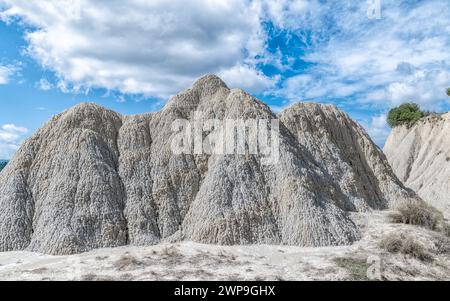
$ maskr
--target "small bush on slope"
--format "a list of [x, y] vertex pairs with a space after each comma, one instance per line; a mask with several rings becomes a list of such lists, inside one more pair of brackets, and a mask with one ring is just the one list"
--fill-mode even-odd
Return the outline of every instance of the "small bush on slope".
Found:
[[450, 239], [446, 237], [440, 236], [439, 235], [436, 239], [436, 240], [434, 243], [436, 251], [436, 254], [440, 255], [443, 254], [450, 254]]
[[416, 242], [413, 238], [409, 237], [403, 243], [403, 245], [400, 251], [402, 254], [409, 255], [412, 257], [422, 261], [431, 261], [432, 259], [431, 255], [427, 252], [426, 251], [424, 247]]
[[438, 228], [439, 224], [443, 222], [443, 214], [439, 211], [433, 207], [423, 202], [412, 202], [410, 203], [406, 203], [401, 205], [397, 208], [398, 212], [390, 215], [391, 221], [397, 223], [401, 223], [419, 226], [432, 230], [436, 230]]
[[445, 236], [450, 237], [450, 224], [446, 223], [443, 223], [442, 227], [442, 231]]
[[406, 124], [413, 124], [418, 120], [426, 115], [426, 113], [422, 111], [418, 105], [414, 103], [405, 103], [395, 108], [391, 109], [388, 114], [387, 121], [390, 126], [393, 127]]
[[421, 261], [431, 261], [432, 259], [431, 255], [427, 252], [423, 246], [418, 243], [411, 237], [407, 237], [400, 235], [401, 236], [393, 235], [389, 235], [384, 238], [380, 243], [379, 247], [390, 253], [399, 253], [410, 256], [417, 259]]
[[390, 253], [397, 253], [401, 250], [403, 245], [403, 241], [402, 237], [395, 235], [388, 235], [380, 242], [379, 246], [383, 249]]

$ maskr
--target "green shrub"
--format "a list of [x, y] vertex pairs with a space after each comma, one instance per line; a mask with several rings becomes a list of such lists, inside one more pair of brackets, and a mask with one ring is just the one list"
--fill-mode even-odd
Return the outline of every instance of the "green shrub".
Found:
[[427, 114], [421, 110], [418, 104], [410, 103], [405, 103], [395, 108], [391, 109], [388, 115], [387, 120], [388, 124], [392, 127], [394, 127], [406, 124], [410, 125], [414, 123], [418, 120], [425, 116]]
[[397, 223], [401, 223], [419, 226], [432, 230], [436, 230], [440, 224], [443, 220], [443, 214], [432, 206], [426, 204], [426, 203], [417, 201], [403, 204], [397, 208], [398, 212], [390, 215], [391, 221]]
[[450, 95], [450, 88], [448, 88], [446, 92], [449, 97]]

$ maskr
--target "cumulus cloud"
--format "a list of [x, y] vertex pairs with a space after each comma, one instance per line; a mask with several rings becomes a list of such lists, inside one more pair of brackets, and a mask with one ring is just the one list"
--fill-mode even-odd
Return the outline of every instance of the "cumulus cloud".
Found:
[[[372, 1], [308, 0], [157, 0], [150, 1], [130, 0], [126, 4], [119, 0], [45, 0], [39, 1], [17, 0], [0, 0], [0, 19], [6, 22], [21, 22], [28, 26], [25, 35], [28, 45], [26, 52], [47, 69], [55, 73], [57, 79], [50, 85], [65, 91], [88, 91], [92, 88], [104, 88], [119, 95], [138, 94], [163, 99], [190, 86], [195, 79], [207, 73], [215, 73], [223, 77], [229, 86], [243, 88], [251, 92], [269, 94], [281, 102], [273, 106], [280, 110], [294, 101], [305, 100], [336, 103], [347, 108], [351, 106], [364, 108], [364, 112], [385, 112], [388, 108], [407, 101], [417, 102], [426, 110], [444, 110], [450, 107], [445, 91], [450, 84], [450, 13], [445, 0], [382, 0], [381, 19], [368, 18]], [[381, 141], [387, 132], [382, 116], [366, 116], [366, 126], [377, 141]], [[269, 47], [273, 38], [277, 44], [286, 39], [286, 47]], [[38, 86], [45, 90], [50, 88], [49, 82], [41, 81]], [[0, 85], [4, 77], [0, 68]]]
[[238, 65], [220, 72], [217, 74], [226, 82], [229, 87], [234, 88], [241, 88], [247, 91], [257, 93], [268, 89], [274, 87], [279, 80], [279, 77], [277, 76], [270, 78], [266, 76], [261, 72], [256, 70], [250, 66], [242, 65]]
[[[364, 1], [356, 1], [347, 3], [340, 1], [331, 1], [306, 12], [301, 12], [297, 19], [287, 23], [291, 31], [296, 32], [301, 39], [309, 41], [305, 53], [301, 58], [312, 65], [306, 72], [286, 81], [280, 93], [291, 99], [343, 99], [352, 100], [357, 104], [364, 104], [379, 108], [386, 108], [407, 101], [417, 102], [425, 108], [439, 110], [449, 104], [445, 94], [445, 88], [450, 85], [450, 13], [445, 2], [437, 0], [425, 1], [404, 1], [383, 0], [380, 20], [368, 19], [367, 14], [368, 4]], [[320, 20], [308, 23], [303, 20]]]
[[306, 18], [308, 14], [312, 11], [316, 11], [321, 6], [314, 0], [261, 0], [263, 1], [258, 1], [263, 17], [273, 22], [276, 26], [284, 28], [294, 28], [298, 27], [303, 20], [299, 20], [299, 17]]
[[254, 57], [264, 52], [265, 34], [261, 27], [259, 6], [250, 1], [232, 0], [227, 1], [197, 0], [155, 0], [151, 1], [131, 0], [125, 4], [121, 0], [77, 1], [59, 0], [32, 1], [24, 0], [0, 0], [4, 7], [0, 17], [7, 23], [17, 19], [34, 28], [25, 34], [29, 45], [26, 51], [46, 68], [55, 72], [60, 80], [59, 87], [65, 91], [95, 88], [104, 88], [131, 94], [140, 94], [164, 98], [189, 86], [195, 78], [207, 73], [232, 74], [239, 71], [245, 63], [246, 72], [252, 73], [250, 87], [258, 93], [272, 84], [273, 80], [256, 71]]
[[[395, 105], [404, 101], [415, 101], [431, 109], [439, 108], [448, 102], [442, 92], [449, 83], [450, 39], [448, 22], [450, 15], [443, 2], [438, 0], [409, 2], [390, 0], [382, 1], [381, 20], [368, 19], [367, 12], [369, 5], [366, 1], [356, 2], [305, 0], [239, 0], [221, 1], [203, 0], [147, 1], [133, 0], [124, 5], [122, 1], [54, 0], [37, 1], [15, 0], [0, 0], [4, 7], [0, 18], [8, 22], [17, 18], [34, 28], [25, 35], [29, 45], [27, 52], [47, 68], [55, 72], [60, 80], [55, 86], [66, 92], [99, 87], [126, 93], [135, 93], [164, 98], [189, 86], [195, 78], [207, 73], [218, 73], [232, 86], [236, 85], [257, 93], [276, 87], [273, 93], [291, 99], [346, 98], [358, 95], [358, 102], [381, 107]], [[272, 22], [275, 26], [296, 36], [304, 45], [304, 53], [296, 57], [285, 57], [279, 53], [269, 55], [266, 50], [267, 35], [262, 22]], [[277, 85], [279, 77], [268, 77], [258, 70], [257, 63], [273, 63], [282, 72], [281, 60], [293, 65], [299, 58], [313, 65], [306, 70], [289, 70], [300, 75], [286, 80], [279, 91]], [[50, 87], [44, 83], [43, 88]]]
[[24, 137], [28, 133], [28, 129], [23, 127], [12, 124], [6, 124], [0, 127], [0, 159], [9, 159], [14, 153], [18, 148]]

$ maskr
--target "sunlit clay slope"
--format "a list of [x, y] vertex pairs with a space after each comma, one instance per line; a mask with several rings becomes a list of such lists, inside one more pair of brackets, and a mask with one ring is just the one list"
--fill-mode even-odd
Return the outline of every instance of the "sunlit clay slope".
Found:
[[336, 183], [340, 190], [343, 202], [340, 206], [351, 211], [363, 211], [371, 208], [380, 209], [391, 208], [403, 202], [415, 197], [413, 192], [405, 188], [395, 175], [384, 154], [373, 142], [363, 128], [346, 114], [333, 105], [325, 105], [314, 103], [298, 103], [279, 114], [281, 120], [296, 138], [299, 142], [322, 168], [327, 178]]
[[432, 115], [422, 119], [412, 126], [401, 126], [394, 128], [389, 138], [384, 149], [389, 161], [400, 180], [407, 186], [414, 190], [426, 201], [443, 211], [448, 215], [450, 214], [450, 113], [440, 115]]

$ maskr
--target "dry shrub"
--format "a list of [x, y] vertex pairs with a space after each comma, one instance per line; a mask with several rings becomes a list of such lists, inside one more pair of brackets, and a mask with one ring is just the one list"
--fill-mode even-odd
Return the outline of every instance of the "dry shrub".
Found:
[[440, 255], [443, 254], [449, 254], [450, 252], [450, 239], [446, 237], [440, 236], [438, 236], [435, 241], [434, 243], [436, 251], [436, 254]]
[[409, 237], [404, 242], [401, 250], [400, 250], [402, 254], [409, 255], [412, 257], [422, 261], [431, 261], [432, 259], [431, 255], [426, 251], [424, 247], [416, 242], [413, 238]]
[[395, 235], [387, 235], [380, 243], [380, 247], [385, 250], [391, 253], [398, 253], [402, 249], [403, 243], [403, 238], [399, 236]]
[[419, 226], [432, 230], [436, 230], [439, 225], [443, 220], [443, 214], [439, 211], [433, 207], [423, 202], [411, 202], [400, 205], [397, 209], [399, 211], [390, 215], [391, 221], [397, 223], [401, 223]]
[[427, 252], [423, 246], [415, 241], [413, 237], [407, 237], [403, 235], [387, 235], [380, 243], [380, 247], [385, 250], [391, 253], [399, 253], [410, 256], [417, 259], [421, 261], [431, 261], [432, 259], [431, 255]]
[[450, 237], [450, 224], [448, 223], [443, 223], [442, 226], [442, 231], [445, 236]]

